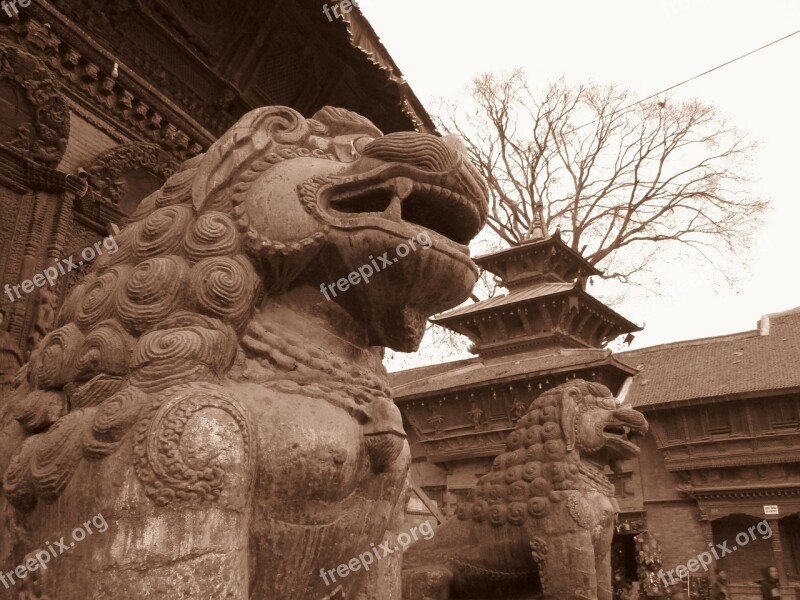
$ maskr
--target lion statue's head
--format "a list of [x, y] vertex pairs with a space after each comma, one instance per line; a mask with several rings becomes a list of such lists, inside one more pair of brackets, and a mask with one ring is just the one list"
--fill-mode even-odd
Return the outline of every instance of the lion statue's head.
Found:
[[461, 504], [458, 509], [458, 518], [488, 521], [497, 526], [507, 523], [520, 526], [528, 518], [542, 519], [549, 514], [552, 504], [564, 501], [569, 492], [581, 488], [579, 480], [589, 467], [588, 477], [602, 477], [602, 469], [607, 465], [616, 468], [621, 460], [635, 456], [639, 450], [633, 439], [645, 434], [648, 428], [645, 418], [637, 411], [620, 405], [608, 388], [600, 384], [576, 379], [544, 392], [534, 401], [508, 438], [505, 452], [494, 460], [492, 471], [479, 479], [469, 502]]
[[[0, 459], [4, 490], [16, 507], [31, 508], [39, 497], [54, 498], [61, 493], [81, 458], [97, 461], [115, 450], [148, 401], [167, 388], [188, 381], [222, 382], [241, 353], [240, 342], [256, 312], [275, 309], [271, 315], [304, 313], [306, 319], [319, 317], [335, 336], [359, 347], [413, 350], [419, 345], [426, 317], [466, 300], [478, 276], [465, 246], [485, 224], [488, 198], [477, 172], [453, 140], [413, 132], [384, 135], [366, 119], [345, 110], [327, 107], [308, 120], [288, 107], [268, 107], [249, 112], [204, 154], [186, 161], [162, 188], [142, 201], [116, 240], [118, 251], [100, 256], [83, 282], [70, 292], [57, 319], [57, 329], [48, 334], [23, 370], [12, 401], [0, 407], [0, 428], [8, 425], [9, 413], [18, 424], [1, 436], [0, 457], [14, 456], [9, 465]], [[349, 277], [365, 265], [373, 266], [370, 279], [354, 285]], [[349, 285], [326, 298], [321, 292], [326, 284], [344, 279]], [[412, 250], [407, 243], [422, 236], [431, 243]], [[287, 358], [274, 350], [268, 359], [278, 366]], [[304, 360], [314, 362], [318, 357], [310, 350]], [[403, 243], [406, 255], [395, 252]], [[284, 313], [273, 307], [283, 302]]]
[[[308, 121], [288, 109], [274, 109], [244, 118], [209, 151], [200, 163], [192, 184], [192, 202], [197, 211], [228, 210], [241, 227], [249, 254], [257, 261], [267, 293], [280, 294], [292, 286], [308, 286], [344, 308], [363, 329], [368, 344], [404, 351], [415, 350], [421, 340], [427, 316], [465, 301], [475, 282], [476, 272], [466, 246], [487, 221], [487, 195], [480, 176], [457, 140], [412, 132], [383, 134], [366, 119], [342, 109], [325, 108]], [[420, 238], [423, 246], [413, 247]]]

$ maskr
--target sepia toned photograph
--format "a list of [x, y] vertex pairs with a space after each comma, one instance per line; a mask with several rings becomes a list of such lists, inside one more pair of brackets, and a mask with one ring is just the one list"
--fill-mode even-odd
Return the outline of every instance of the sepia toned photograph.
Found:
[[800, 192], [800, 4], [793, 0], [633, 0], [544, 2], [517, 0], [0, 0], [0, 600], [800, 600]]

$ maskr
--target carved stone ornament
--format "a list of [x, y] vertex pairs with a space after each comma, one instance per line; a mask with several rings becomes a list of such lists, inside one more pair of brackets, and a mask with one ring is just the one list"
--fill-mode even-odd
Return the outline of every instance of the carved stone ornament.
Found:
[[[83, 99], [118, 125], [111, 128], [106, 120], [96, 118], [90, 110], [84, 110], [78, 103], [71, 108], [95, 127], [121, 143], [131, 135], [157, 143], [179, 161], [198, 155], [211, 140], [208, 133], [198, 130], [163, 105], [152, 107], [151, 103], [159, 104], [151, 95], [146, 98], [129, 90], [125, 76], [115, 77], [106, 61], [101, 66], [87, 54], [88, 48], [81, 43], [81, 50], [57, 36], [49, 25], [32, 18], [15, 20], [4, 29], [0, 25], [0, 34], [4, 34], [25, 50], [17, 51], [32, 56], [49, 68], [49, 72], [73, 92], [81, 93]], [[122, 10], [123, 2], [111, 2], [102, 7], [87, 7], [82, 3], [66, 2], [65, 5], [82, 14], [91, 14], [102, 21]], [[157, 77], [155, 73], [145, 72], [148, 77], [165, 85], [178, 82], [180, 78], [173, 76]], [[129, 130], [127, 136], [120, 136], [120, 127]], [[138, 63], [137, 58], [146, 58], [142, 52], [132, 58]], [[138, 71], [143, 72], [140, 64], [132, 64]], [[187, 110], [194, 112], [195, 103], [191, 103]], [[218, 131], [222, 133], [231, 123], [226, 121], [227, 125]], [[102, 27], [104, 34], [109, 34], [110, 29]], [[117, 42], [119, 36], [112, 33], [111, 37]]]
[[36, 304], [36, 318], [33, 329], [29, 338], [28, 347], [29, 354], [36, 350], [42, 340], [52, 329], [54, 324], [57, 307], [57, 298], [55, 292], [49, 287], [45, 286], [39, 290], [38, 297]]
[[[118, 251], [99, 255], [86, 278], [70, 290], [54, 324], [19, 375], [17, 389], [0, 403], [0, 522], [20, 525], [0, 536], [0, 565], [16, 565], [46, 541], [102, 513], [109, 529], [86, 538], [50, 564], [37, 583], [43, 594], [61, 600], [108, 598], [191, 600], [211, 598], [301, 600], [326, 597], [340, 585], [340, 597], [380, 598], [381, 580], [356, 574], [328, 586], [318, 573], [383, 541], [408, 475], [410, 456], [399, 410], [394, 405], [381, 359], [384, 346], [410, 351], [418, 346], [426, 317], [464, 302], [478, 277], [465, 245], [485, 224], [487, 199], [477, 171], [449, 141], [419, 133], [382, 134], [364, 117], [327, 107], [308, 120], [290, 108], [270, 107], [248, 113], [204, 154], [184, 162], [159, 190], [142, 200], [116, 239]], [[431, 248], [409, 254], [363, 283], [329, 298], [322, 293], [325, 287], [421, 234], [431, 236]], [[99, 178], [117, 168], [110, 159], [92, 175]]]
[[155, 191], [172, 175], [178, 170], [179, 165], [157, 144], [138, 142], [119, 145], [101, 154], [85, 167], [89, 186], [97, 195], [113, 204], [122, 215], [131, 214], [142, 197], [139, 193], [141, 189]]
[[31, 123], [21, 122], [17, 124], [17, 131], [0, 141], [10, 146], [37, 161], [48, 166], [55, 167], [60, 161], [66, 149], [69, 136], [70, 124], [69, 110], [65, 101], [59, 93], [50, 71], [42, 60], [13, 46], [0, 43], [0, 86], [10, 86], [24, 92], [24, 100], [31, 109]]
[[17, 372], [23, 363], [23, 359], [21, 351], [18, 345], [11, 334], [5, 328], [7, 319], [5, 309], [0, 309], [0, 393], [5, 393], [6, 387], [10, 386]]
[[491, 471], [479, 479], [468, 502], [459, 505], [456, 518], [444, 523], [431, 540], [418, 542], [404, 553], [404, 600], [453, 597], [464, 598], [538, 597], [537, 592], [559, 600], [593, 600], [610, 597], [611, 567], [609, 550], [619, 509], [611, 485], [601, 468], [635, 456], [639, 450], [630, 438], [646, 434], [648, 426], [644, 416], [631, 408], [621, 408], [606, 386], [575, 379], [542, 394], [532, 404], [507, 439], [506, 451], [495, 459]]

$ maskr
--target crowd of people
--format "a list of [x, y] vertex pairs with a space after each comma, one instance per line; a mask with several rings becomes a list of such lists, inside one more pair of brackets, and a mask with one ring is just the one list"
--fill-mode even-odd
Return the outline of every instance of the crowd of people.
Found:
[[[774, 566], [770, 566], [763, 569], [762, 578], [756, 582], [759, 586], [762, 600], [773, 600], [780, 597], [780, 585], [778, 569]], [[710, 600], [731, 600], [729, 589], [730, 582], [726, 571], [719, 567], [715, 572], [714, 584], [711, 589]], [[619, 581], [615, 581], [614, 600], [640, 600], [640, 594], [629, 579]], [[665, 590], [665, 600], [691, 600], [682, 586], [676, 585]]]

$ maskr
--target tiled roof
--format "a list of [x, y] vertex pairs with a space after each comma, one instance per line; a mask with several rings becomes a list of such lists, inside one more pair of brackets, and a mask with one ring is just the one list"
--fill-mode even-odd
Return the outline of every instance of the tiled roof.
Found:
[[501, 307], [508, 307], [541, 298], [573, 293], [584, 302], [592, 306], [594, 310], [613, 320], [622, 327], [624, 332], [641, 331], [641, 327], [630, 321], [583, 290], [578, 281], [567, 283], [550, 282], [546, 283], [541, 283], [519, 290], [500, 295], [437, 315], [431, 319], [432, 322], [445, 325], [453, 319], [473, 314], [482, 313]]
[[564, 292], [568, 292], [576, 288], [576, 283], [571, 282], [569, 283], [544, 283], [532, 286], [521, 290], [500, 295], [437, 315], [431, 320], [435, 321], [439, 321], [476, 312], [481, 312], [487, 309], [503, 306], [507, 306], [526, 301]]
[[619, 361], [606, 349], [563, 349], [550, 354], [533, 356], [518, 355], [487, 358], [477, 358], [398, 372], [389, 374], [389, 379], [396, 400], [476, 386], [517, 380], [530, 375], [547, 374], [576, 369], [582, 369], [605, 365], [614, 365], [632, 375], [634, 371], [630, 366]]
[[574, 250], [566, 244], [562, 242], [560, 232], [556, 233], [542, 240], [528, 241], [523, 242], [515, 246], [480, 256], [475, 258], [474, 262], [480, 266], [486, 268], [491, 271], [491, 265], [495, 264], [505, 259], [529, 252], [531, 248], [540, 247], [554, 246], [567, 254], [572, 256], [574, 261], [582, 267], [586, 275], [600, 275], [602, 272], [594, 266], [581, 254]]
[[478, 357], [471, 358], [418, 367], [389, 373], [390, 382], [393, 387], [399, 386], [414, 381], [420, 380], [465, 366], [480, 360]]
[[619, 353], [619, 359], [641, 371], [633, 381], [626, 398], [636, 407], [659, 406], [677, 402], [706, 398], [740, 395], [800, 388], [800, 308], [791, 311], [765, 316], [759, 323], [759, 329], [731, 335], [675, 343]]

